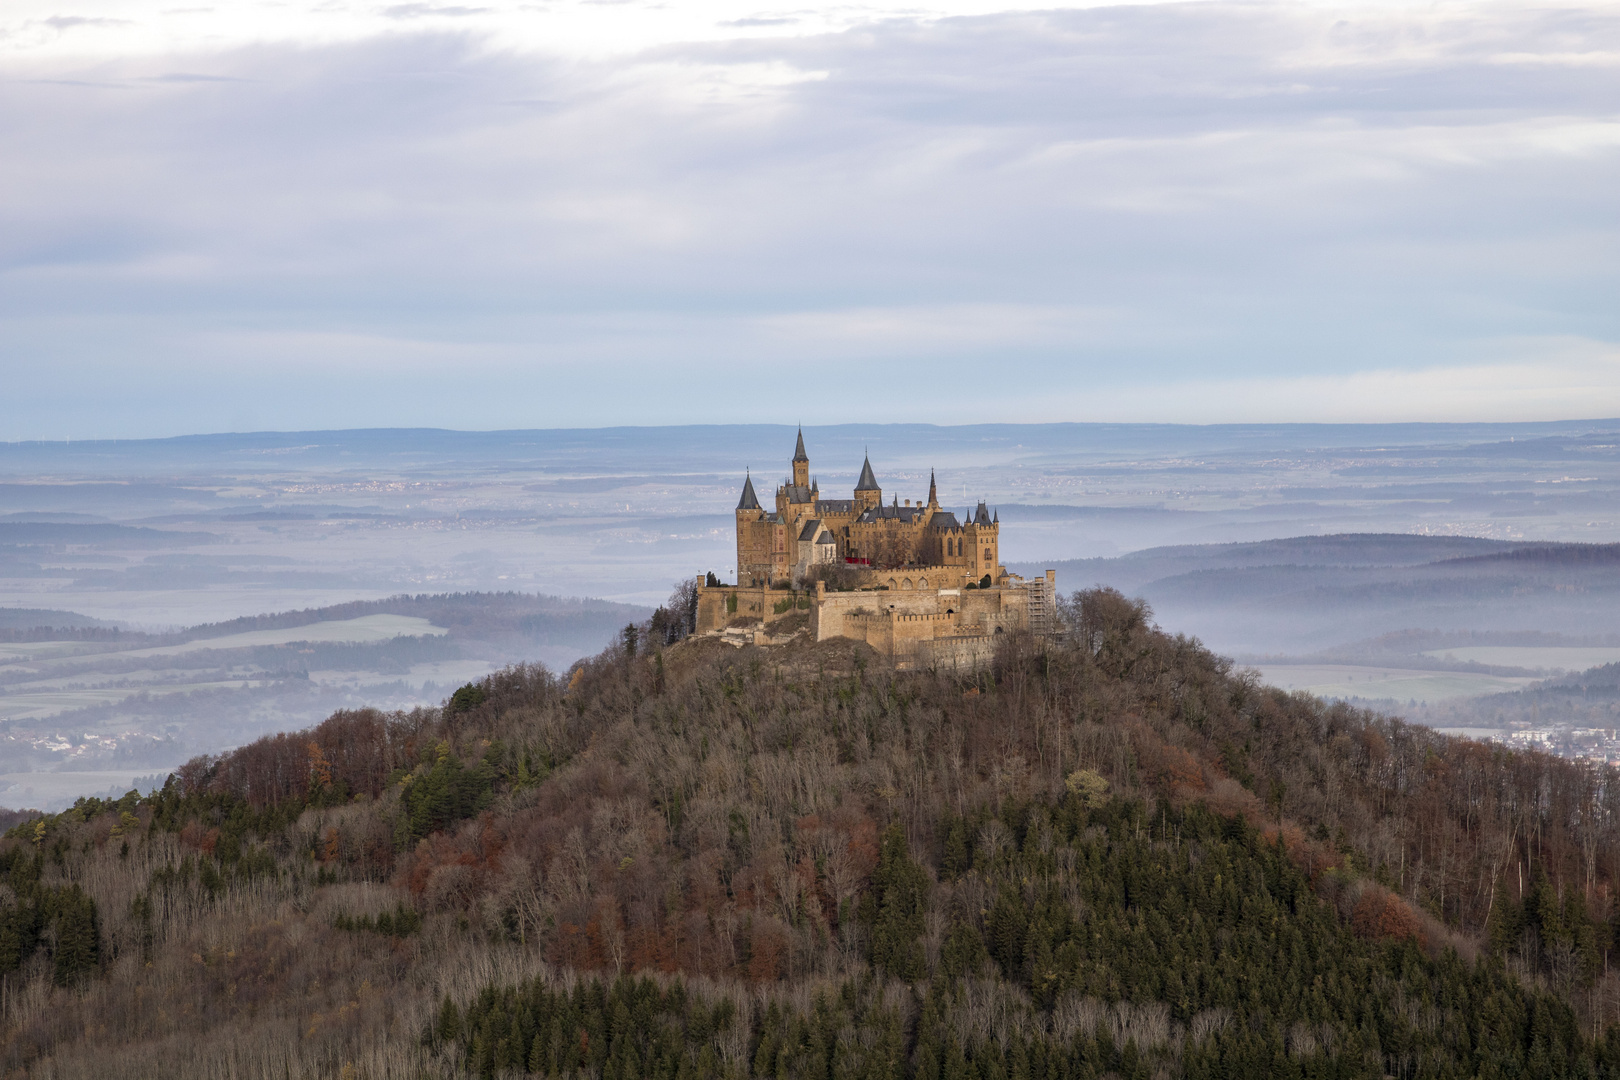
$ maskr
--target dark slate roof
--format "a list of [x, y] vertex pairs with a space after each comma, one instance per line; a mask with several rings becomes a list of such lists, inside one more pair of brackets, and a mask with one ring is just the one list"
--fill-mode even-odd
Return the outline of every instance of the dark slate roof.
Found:
[[937, 511], [930, 520], [930, 528], [944, 530], [959, 529], [961, 526], [955, 514], [947, 511]]
[[913, 521], [922, 513], [925, 508], [917, 506], [907, 507], [878, 505], [870, 508], [863, 512], [857, 520], [864, 523], [874, 522], [880, 520], [890, 520]]
[[756, 510], [761, 509], [750, 476], [745, 479], [745, 484], [737, 508], [739, 510]]
[[822, 528], [823, 522], [818, 519], [812, 519], [805, 522], [798, 539], [801, 541], [807, 541], [814, 540], [817, 534]]
[[783, 490], [791, 503], [800, 504], [815, 501], [810, 488], [801, 485], [783, 484]]
[[847, 514], [852, 512], [855, 504], [853, 500], [832, 500], [818, 499], [815, 504], [817, 513], [830, 514]]
[[989, 512], [985, 503], [981, 501], [978, 505], [974, 514], [973, 523], [976, 525], [988, 525], [992, 524]]
[[869, 461], [869, 456], [863, 462], [863, 467], [856, 486], [854, 490], [858, 492], [863, 491], [875, 491], [880, 489]]
[[798, 434], [796, 449], [794, 456], [792, 462], [808, 462], [808, 458], [806, 452], [803, 440], [801, 427]]

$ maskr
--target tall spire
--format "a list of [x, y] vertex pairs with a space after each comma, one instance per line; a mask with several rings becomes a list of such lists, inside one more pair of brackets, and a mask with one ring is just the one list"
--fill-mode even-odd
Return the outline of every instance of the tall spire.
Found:
[[934, 473], [931, 468], [930, 481], [930, 486], [928, 496], [928, 504], [930, 507], [937, 506], [937, 493]]
[[808, 462], [808, 459], [804, 443], [801, 426], [798, 432], [796, 448], [794, 456], [792, 462]]
[[736, 510], [761, 510], [751, 479], [751, 472], [745, 475], [745, 484]]
[[855, 489], [856, 492], [867, 491], [875, 491], [880, 490], [871, 466], [868, 455], [863, 462], [863, 467]]

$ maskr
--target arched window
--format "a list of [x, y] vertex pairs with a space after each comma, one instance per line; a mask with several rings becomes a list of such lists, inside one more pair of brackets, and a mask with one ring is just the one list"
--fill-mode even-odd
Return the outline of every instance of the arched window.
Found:
[[913, 588], [913, 584], [910, 578], [904, 578], [901, 584], [901, 588], [905, 590], [909, 590]]
[[922, 589], [928, 589], [928, 583], [926, 577], [920, 580], [918, 588]]

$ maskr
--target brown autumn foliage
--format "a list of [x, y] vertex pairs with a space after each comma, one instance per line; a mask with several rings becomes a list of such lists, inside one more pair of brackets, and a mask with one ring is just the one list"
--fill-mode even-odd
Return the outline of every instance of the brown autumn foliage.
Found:
[[[1193, 640], [1154, 629], [1144, 605], [1101, 589], [1066, 604], [1067, 638], [1053, 642], [1010, 636], [992, 671], [976, 676], [882, 670], [850, 642], [739, 649], [701, 638], [650, 656], [610, 649], [560, 678], [534, 665], [493, 674], [470, 709], [338, 713], [311, 731], [269, 737], [221, 757], [188, 762], [160, 800], [58, 816], [37, 846], [24, 825], [1, 845], [45, 858], [47, 880], [79, 883], [97, 902], [104, 942], [98, 975], [78, 988], [53, 988], [40, 960], [0, 979], [0, 1072], [35, 1076], [336, 1075], [347, 1065], [370, 1076], [418, 1076], [444, 1066], [424, 1056], [420, 1037], [445, 993], [466, 997], [493, 979], [587, 971], [681, 974], [718, 993], [782, 994], [863, 968], [861, 929], [854, 914], [877, 863], [880, 833], [896, 822], [943, 895], [967, 887], [942, 880], [943, 817], [1062, 792], [1070, 773], [1092, 769], [1118, 793], [1174, 803], [1198, 801], [1263, 824], [1365, 937], [1490, 944], [1500, 913], [1543, 889], [1580, 899], [1594, 927], [1612, 926], [1620, 861], [1620, 789], [1610, 768], [1460, 740], [1362, 711], [1262, 686]], [[1607, 973], [1607, 934], [1596, 974], [1562, 987], [1595, 1029], [1620, 1015], [1620, 979]], [[402, 937], [336, 930], [338, 916], [376, 916], [400, 903], [423, 915], [421, 931]], [[1509, 928], [1504, 948], [1526, 979], [1553, 979]], [[425, 831], [440, 788], [452, 805], [459, 776], [477, 796]], [[114, 837], [120, 812], [133, 812], [139, 824]], [[929, 929], [931, 965], [945, 928]]]
[[1351, 914], [1351, 924], [1357, 933], [1365, 937], [1381, 940], [1411, 940], [1421, 945], [1426, 943], [1422, 922], [1411, 906], [1399, 897], [1376, 885], [1366, 887]]

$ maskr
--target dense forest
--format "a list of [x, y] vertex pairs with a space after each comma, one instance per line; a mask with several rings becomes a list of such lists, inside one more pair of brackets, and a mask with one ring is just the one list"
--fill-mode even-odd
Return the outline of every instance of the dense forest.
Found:
[[1141, 603], [1097, 589], [1065, 603], [1059, 639], [1007, 638], [991, 671], [892, 672], [850, 641], [738, 649], [711, 638], [674, 639], [668, 611], [564, 675], [519, 665], [461, 689], [440, 709], [388, 714], [364, 709], [185, 765], [153, 796], [83, 801], [70, 812], [18, 821], [0, 842], [0, 1075], [50, 1077], [498, 1077], [1064, 1080], [1199, 1077], [1620, 1077], [1620, 975], [1609, 962], [1620, 920], [1620, 795], [1613, 769], [1454, 739], [1384, 717], [1265, 687], [1190, 639], [1160, 632]]

